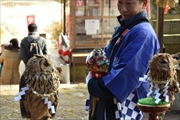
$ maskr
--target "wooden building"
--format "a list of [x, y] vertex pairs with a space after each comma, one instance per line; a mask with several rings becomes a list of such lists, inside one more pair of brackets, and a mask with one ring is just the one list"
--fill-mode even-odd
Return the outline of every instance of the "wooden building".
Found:
[[116, 17], [119, 13], [117, 9], [117, 1], [115, 0], [79, 0], [83, 2], [79, 4], [78, 0], [73, 0], [71, 1], [70, 2], [70, 22], [71, 20], [70, 29], [71, 49], [81, 49], [81, 48], [85, 49], [97, 47], [104, 47], [107, 43], [111, 37], [111, 36], [114, 31], [114, 27], [118, 25], [118, 23]]
[[[81, 66], [81, 65], [85, 66], [85, 59], [87, 55], [92, 49], [96, 47], [100, 47], [103, 48], [109, 41], [114, 31], [114, 27], [120, 25], [117, 21], [117, 15], [119, 15], [119, 13], [117, 7], [117, 0], [70, 0], [69, 3], [69, 15], [67, 27], [67, 32], [69, 37], [71, 49], [72, 49], [72, 59], [73, 71], [72, 78], [75, 82], [75, 79], [82, 79], [80, 78], [76, 78], [82, 75], [76, 75], [77, 70], [77, 66]], [[157, 8], [158, 7], [151, 3], [149, 3], [149, 11], [150, 21], [152, 25], [156, 32], [157, 34], [159, 30], [163, 32], [163, 39], [162, 43], [165, 47], [165, 51], [164, 52], [172, 54], [179, 52], [180, 52], [180, 6], [177, 6], [176, 10], [175, 8], [174, 10], [176, 12], [172, 12], [166, 13], [164, 15], [164, 22], [163, 29], [159, 28], [157, 28], [157, 16], [158, 18], [157, 12], [158, 12]], [[173, 9], [173, 8], [169, 10], [173, 11]]]
[[[92, 49], [96, 47], [100, 47], [103, 48], [108, 42], [111, 38], [112, 35], [114, 31], [114, 27], [120, 24], [117, 21], [117, 15], [119, 15], [119, 13], [117, 7], [117, 0], [71, 0], [70, 3], [70, 44], [72, 51], [72, 55], [73, 71], [72, 78], [75, 82], [75, 79], [82, 79], [78, 77], [82, 76], [82, 74], [80, 75], [76, 72], [79, 71], [77, 66], [85, 66], [85, 61], [87, 54], [89, 54]], [[84, 67], [82, 68], [84, 71], [80, 73], [84, 72], [83, 77], [85, 76], [85, 69]]]

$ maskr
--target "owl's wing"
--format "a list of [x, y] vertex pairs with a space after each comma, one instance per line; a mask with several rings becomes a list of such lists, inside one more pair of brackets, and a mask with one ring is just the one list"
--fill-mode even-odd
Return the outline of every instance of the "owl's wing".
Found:
[[[28, 112], [26, 108], [25, 110], [26, 107], [24, 103], [25, 99], [25, 95], [27, 94], [21, 96], [22, 98], [20, 100], [20, 109], [22, 118], [30, 118], [30, 115], [29, 110]], [[26, 86], [25, 81], [25, 77], [24, 73], [21, 77], [19, 84], [19, 91], [21, 91], [21, 87], [22, 88]]]

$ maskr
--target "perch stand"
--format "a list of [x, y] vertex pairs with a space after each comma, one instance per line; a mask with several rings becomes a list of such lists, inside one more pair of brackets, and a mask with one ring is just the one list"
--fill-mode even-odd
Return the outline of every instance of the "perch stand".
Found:
[[149, 113], [149, 119], [147, 120], [160, 120], [159, 115], [158, 117], [159, 114], [164, 112], [168, 110], [170, 107], [170, 103], [163, 105], [145, 105], [137, 103], [138, 108], [143, 112], [145, 113]]

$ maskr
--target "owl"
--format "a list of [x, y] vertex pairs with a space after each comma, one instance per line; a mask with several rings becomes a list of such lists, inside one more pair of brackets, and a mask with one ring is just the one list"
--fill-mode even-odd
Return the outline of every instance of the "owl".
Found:
[[160, 99], [165, 100], [166, 92], [165, 94], [166, 88], [168, 93], [167, 94], [169, 97], [169, 101], [174, 101], [175, 98], [174, 97], [175, 92], [179, 92], [180, 94], [180, 90], [177, 77], [176, 69], [177, 61], [173, 59], [173, 58], [170, 54], [166, 53], [161, 53], [154, 55], [149, 64], [149, 81], [153, 84], [154, 88], [154, 92], [152, 93], [156, 93], [158, 91], [160, 94]]
[[60, 80], [62, 79], [62, 75], [56, 69], [51, 59], [47, 57], [40, 55], [35, 55], [31, 58], [30, 58], [28, 62], [24, 72], [22, 76], [21, 76], [19, 88], [20, 93], [24, 92], [24, 95], [21, 96], [20, 103], [21, 116], [28, 119], [33, 120], [49, 120], [55, 116], [56, 111], [58, 103], [58, 91], [60, 84]]
[[86, 61], [86, 66], [89, 72], [90, 70], [92, 74], [93, 79], [94, 78], [99, 78], [103, 76], [104, 75], [108, 74], [109, 61], [107, 57], [105, 55], [104, 51], [100, 48], [94, 48], [92, 52], [87, 56]]

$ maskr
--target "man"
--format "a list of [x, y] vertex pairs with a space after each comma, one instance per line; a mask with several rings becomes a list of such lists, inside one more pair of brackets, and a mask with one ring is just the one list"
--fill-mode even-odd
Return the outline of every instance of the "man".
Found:
[[[146, 9], [147, 0], [118, 0], [117, 6], [120, 13], [120, 16], [117, 17], [120, 24], [120, 26], [116, 27], [112, 38], [109, 43], [105, 46], [104, 50], [110, 62], [109, 70], [109, 74], [104, 76], [99, 79], [94, 78], [90, 78], [88, 83], [88, 89], [90, 96], [95, 97], [100, 99], [96, 103], [94, 108], [90, 106], [90, 110], [92, 113], [89, 114], [89, 119], [94, 120], [141, 120], [143, 115], [136, 105], [139, 99], [145, 97], [148, 91], [149, 87], [149, 82], [145, 81], [140, 81], [140, 78], [147, 74], [148, 70], [148, 66], [149, 62], [153, 55], [159, 52], [160, 46], [155, 32], [151, 25], [149, 24], [145, 7]], [[91, 109], [96, 109], [92, 111]]]
[[29, 23], [28, 29], [28, 33], [29, 33], [27, 37], [24, 38], [21, 42], [20, 47], [20, 51], [22, 59], [25, 65], [26, 65], [28, 61], [32, 56], [28, 54], [30, 50], [31, 44], [32, 41], [36, 40], [38, 45], [39, 49], [42, 51], [43, 55], [47, 55], [48, 54], [47, 43], [46, 44], [46, 39], [38, 35], [40, 34], [37, 33], [37, 29], [38, 29], [36, 24], [35, 23], [31, 23], [30, 25]]

